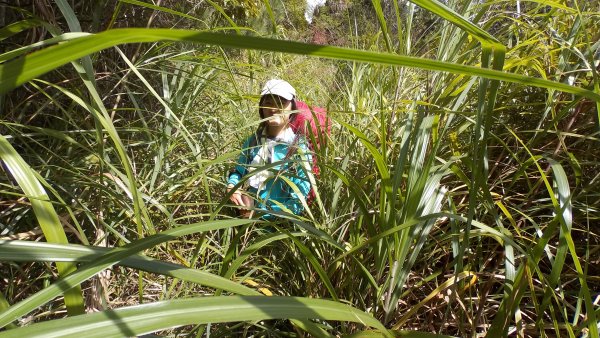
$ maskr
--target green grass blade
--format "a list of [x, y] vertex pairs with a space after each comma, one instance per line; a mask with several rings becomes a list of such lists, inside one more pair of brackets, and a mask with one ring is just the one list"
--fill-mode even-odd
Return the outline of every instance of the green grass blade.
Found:
[[439, 297], [442, 291], [453, 286], [455, 284], [460, 280], [470, 277], [475, 280], [477, 275], [475, 272], [469, 271], [463, 271], [451, 277], [440, 285], [428, 295], [420, 302], [414, 306], [406, 313], [394, 324], [393, 328], [396, 329], [400, 328], [408, 319], [422, 307], [430, 301], [436, 297]]
[[0, 41], [4, 40], [14, 35], [24, 31], [31, 28], [42, 26], [48, 26], [48, 24], [38, 19], [28, 19], [12, 23], [0, 29]]
[[[127, 64], [132, 71], [144, 85], [148, 91], [163, 107], [165, 110], [165, 116], [166, 120], [165, 125], [172, 129], [173, 127], [183, 131], [184, 138], [189, 147], [191, 152], [195, 158], [199, 156], [197, 149], [201, 148], [202, 146], [193, 142], [193, 137], [186, 126], [182, 121], [175, 113], [169, 104], [162, 98], [138, 69], [118, 47], [117, 51], [122, 58]], [[170, 136], [172, 135], [166, 134]]]
[[257, 37], [243, 36], [186, 30], [164, 29], [148, 29], [135, 28], [131, 29], [116, 29], [77, 39], [33, 53], [22, 58], [0, 65], [0, 94], [3, 94], [20, 85], [71, 61], [107, 48], [126, 43], [133, 43], [163, 41], [182, 41], [215, 45], [226, 47], [249, 49], [280, 52], [352, 61], [418, 68], [481, 77], [531, 86], [557, 90], [585, 97], [600, 102], [600, 94], [584, 89], [553, 81], [478, 67], [461, 65], [415, 57], [403, 56], [330, 46], [325, 46]]
[[[576, 252], [574, 243], [570, 233], [567, 227], [566, 221], [570, 221], [570, 213], [567, 211], [569, 204], [567, 203], [569, 194], [567, 180], [564, 170], [555, 164], [554, 169], [557, 169], [554, 173], [557, 187], [563, 191], [556, 195], [546, 173], [542, 168], [537, 158], [522, 140], [511, 130], [509, 131], [533, 160], [539, 174], [554, 208], [555, 217], [548, 225], [539, 241], [527, 256], [528, 262], [528, 267], [532, 270], [538, 270], [538, 265], [541, 258], [548, 243], [556, 231], [557, 228], [561, 229], [568, 248], [577, 272], [577, 276], [581, 286], [581, 290], [588, 315], [592, 320], [588, 324], [588, 328], [591, 336], [598, 336], [598, 328], [596, 325], [596, 316], [591, 294], [586, 277]], [[525, 291], [525, 283], [524, 279], [525, 271], [525, 267], [521, 266], [518, 270], [514, 279], [514, 286], [509, 295], [502, 302], [498, 310], [498, 315], [494, 319], [487, 334], [494, 336], [507, 335], [510, 315], [518, 305]]]
[[[134, 207], [134, 213], [137, 225], [138, 233], [138, 237], [144, 237], [143, 226], [145, 224], [150, 234], [155, 233], [155, 229], [140, 195], [134, 175], [131, 163], [120, 138], [110, 117], [97, 88], [91, 57], [88, 55], [82, 57], [81, 62], [71, 61], [72, 65], [79, 74], [92, 99], [93, 104], [83, 108], [91, 112], [94, 116], [96, 120], [99, 139], [97, 141], [101, 144], [99, 125], [101, 125], [108, 130], [110, 137], [114, 144], [127, 176], [128, 187], [131, 193]], [[78, 19], [73, 10], [66, 0], [56, 0], [57, 5], [63, 14], [71, 30], [77, 32], [81, 32], [81, 26]], [[95, 113], [96, 109], [99, 113]]]
[[323, 283], [329, 292], [330, 296], [336, 301], [339, 301], [339, 298], [335, 289], [331, 281], [324, 268], [322, 267], [317, 258], [309, 249], [308, 247], [301, 242], [294, 236], [293, 237], [290, 233], [289, 237], [303, 254], [304, 258], [306, 258], [316, 271], [320, 278]]
[[74, 287], [105, 269], [120, 261], [125, 258], [144, 250], [155, 246], [159, 244], [188, 234], [228, 228], [250, 223], [256, 220], [238, 219], [236, 220], [230, 220], [212, 221], [181, 226], [134, 241], [122, 247], [112, 249], [106, 254], [100, 257], [96, 260], [80, 267], [77, 271], [66, 276], [60, 279], [51, 285], [26, 299], [12, 306], [8, 309], [0, 313], [0, 327], [3, 327], [14, 320], [41, 306], [64, 292]]
[[225, 11], [220, 5], [215, 2], [211, 0], [207, 0], [207, 2], [217, 10], [227, 21], [233, 29], [235, 29], [238, 34], [240, 34], [240, 28], [235, 22]]
[[[347, 251], [333, 259], [332, 263], [336, 262], [349, 255], [351, 255], [361, 250], [369, 248], [369, 245], [381, 239], [418, 224], [431, 219], [437, 219], [442, 217], [446, 217], [463, 223], [467, 221], [467, 218], [459, 215], [440, 212], [420, 217], [415, 219], [411, 219], [402, 224], [396, 226], [374, 236]], [[510, 243], [518, 252], [525, 254], [525, 251], [509, 237], [489, 226], [477, 221], [473, 221], [474, 226], [481, 229], [488, 235], [501, 243], [506, 242]]]
[[202, 22], [202, 20], [190, 15], [174, 10], [161, 6], [159, 6], [149, 3], [141, 1], [135, 0], [119, 0], [119, 2], [138, 6], [143, 7], [154, 10], [170, 14], [195, 21], [199, 21]]
[[381, 31], [384, 37], [384, 39], [386, 46], [388, 52], [393, 52], [393, 47], [391, 43], [390, 37], [388, 32], [387, 23], [384, 16], [383, 11], [380, 0], [371, 0], [372, 4], [375, 10], [376, 16], [380, 26]]
[[56, 44], [60, 42], [68, 41], [74, 39], [84, 36], [90, 35], [90, 33], [64, 33], [64, 34], [56, 36], [52, 38], [38, 42], [22, 47], [18, 48], [2, 54], [0, 54], [0, 64], [8, 60], [13, 59], [17, 57], [25, 54], [40, 47], [44, 47]]
[[271, 5], [269, 0], [263, 0], [263, 3], [268, 14], [271, 22], [272, 28], [272, 33], [275, 34], [277, 33], [277, 22]]
[[252, 244], [238, 254], [238, 256], [229, 266], [227, 270], [223, 276], [228, 279], [234, 276], [235, 272], [240, 268], [245, 260], [251, 255], [260, 249], [266, 246], [271, 243], [285, 239], [291, 236], [305, 236], [309, 235], [304, 233], [298, 232], [284, 234], [272, 233], [274, 234], [268, 234], [259, 238], [256, 242]]
[[[397, 284], [392, 286], [393, 290], [390, 302], [392, 306], [390, 310], [395, 310], [402, 290], [406, 280], [418, 257], [437, 219], [430, 219], [423, 223], [416, 225], [414, 230], [409, 238], [412, 240], [406, 244], [407, 250], [400, 259], [402, 268], [398, 272], [395, 278]], [[433, 185], [428, 183], [429, 194], [426, 192], [422, 194], [423, 203], [428, 204], [423, 211], [423, 214], [435, 213], [439, 212], [442, 206], [442, 200], [447, 193], [447, 189], [439, 186], [439, 180], [442, 174], [436, 174], [437, 178], [432, 180]]]
[[453, 23], [476, 38], [479, 42], [485, 45], [494, 45], [495, 48], [504, 48], [504, 46], [494, 37], [486, 31], [477, 26], [444, 4], [435, 0], [412, 0], [410, 1], [425, 9], [440, 16], [440, 17]]
[[[67, 244], [68, 241], [62, 225], [57, 214], [44, 189], [40, 183], [35, 173], [31, 168], [16, 151], [4, 136], [0, 135], [0, 159], [5, 163], [7, 168], [19, 185], [31, 203], [31, 207], [42, 230], [48, 242]], [[80, 287], [74, 285], [74, 288], [65, 293], [65, 304], [70, 314], [73, 315], [84, 313], [84, 303]], [[61, 276], [65, 276], [75, 270], [75, 265], [71, 263], [56, 263], [57, 268]]]
[[[51, 83], [43, 82], [58, 90], [71, 99], [82, 108], [89, 112], [109, 136], [113, 143], [116, 151], [123, 165], [126, 175], [124, 180], [127, 184], [127, 195], [130, 195], [133, 202], [137, 229], [139, 237], [143, 237], [144, 224], [150, 234], [154, 233], [155, 231], [152, 221], [149, 217], [147, 209], [143, 202], [142, 197], [137, 185], [129, 157], [125, 147], [108, 113], [98, 92], [95, 88], [95, 84], [84, 76], [82, 78], [95, 104], [91, 104], [87, 102], [82, 98], [74, 93], [66, 89]], [[81, 75], [86, 73], [82, 66], [77, 63], [72, 63]]]
[[[380, 153], [378, 148], [370, 141], [367, 136], [356, 128], [346, 123], [339, 121], [339, 123], [354, 134], [360, 141], [370, 152], [375, 163], [381, 178], [384, 184], [389, 182], [390, 176], [389, 171], [382, 154]], [[389, 183], [384, 186], [388, 187]]]
[[[395, 337], [410, 338], [456, 338], [455, 336], [451, 336], [442, 334], [425, 332], [418, 331], [404, 330], [392, 330], [388, 332], [393, 333]], [[349, 335], [344, 337], [349, 338], [374, 338], [385, 337], [381, 332], [373, 331], [364, 331]]]
[[[2, 311], [10, 307], [10, 303], [7, 301], [3, 292], [0, 292], [0, 311]], [[11, 323], [6, 326], [7, 329], [11, 329], [19, 327], [14, 323]]]
[[[588, 285], [587, 276], [583, 269], [575, 248], [575, 244], [571, 235], [572, 219], [572, 211], [571, 194], [566, 173], [560, 164], [551, 160], [550, 163], [552, 167], [555, 183], [557, 187], [558, 195], [559, 210], [558, 216], [560, 221], [561, 227], [559, 243], [555, 264], [559, 266], [550, 273], [552, 277], [558, 275], [564, 264], [566, 257], [567, 248], [571, 255], [581, 287], [581, 295], [583, 296], [587, 314], [590, 318], [591, 322], [588, 326], [590, 337], [599, 337], [599, 330], [595, 313], [595, 306], [593, 302], [593, 295]], [[556, 261], [561, 260], [561, 262]]]
[[572, 208], [570, 188], [566, 174], [561, 165], [552, 159], [548, 159], [551, 166], [554, 178], [554, 186], [558, 195], [558, 201], [561, 212], [558, 216], [563, 218], [564, 227], [560, 227], [558, 245], [550, 274], [548, 278], [548, 283], [550, 287], [545, 294], [540, 307], [541, 313], [545, 310], [550, 300], [552, 289], [557, 288], [567, 255], [568, 247], [565, 232], [571, 232], [572, 224]]
[[0, 334], [4, 338], [19, 337], [95, 337], [100, 338], [116, 336], [134, 336], [188, 324], [198, 324], [264, 320], [273, 319], [316, 319], [353, 322], [376, 328], [390, 337], [383, 325], [370, 315], [347, 305], [331, 301], [296, 297], [232, 296], [221, 296], [165, 301], [105, 311], [35, 324], [21, 328], [10, 330]]
[[[108, 252], [108, 248], [73, 245], [64, 245], [26, 241], [14, 241], [0, 240], [0, 261], [28, 262], [33, 261], [39, 262], [43, 261], [50, 262], [92, 262]], [[119, 264], [144, 271], [155, 273], [214, 288], [242, 295], [259, 295], [258, 292], [225, 278], [200, 270], [185, 267], [181, 265], [154, 259], [141, 255], [132, 255], [122, 260]]]

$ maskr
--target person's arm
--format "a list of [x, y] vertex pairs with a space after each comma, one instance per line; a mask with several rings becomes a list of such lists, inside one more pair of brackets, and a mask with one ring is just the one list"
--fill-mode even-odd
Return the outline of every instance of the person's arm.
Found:
[[298, 192], [290, 187], [290, 198], [286, 201], [285, 205], [292, 213], [299, 215], [304, 209], [301, 199], [306, 199], [311, 189], [311, 182], [308, 175], [312, 175], [312, 171], [311, 167], [312, 161], [312, 157], [305, 142], [299, 142], [297, 154], [300, 155], [296, 157], [298, 162], [291, 164], [297, 167], [296, 175], [289, 177], [290, 179], [298, 189]]
[[[248, 158], [250, 142], [252, 136], [243, 143], [242, 150], [235, 167], [228, 177], [227, 184], [227, 192], [229, 193], [240, 181], [243, 176], [247, 173]], [[241, 192], [236, 190], [230, 197], [230, 199], [235, 205], [242, 206], [246, 206], [246, 204], [242, 197]]]

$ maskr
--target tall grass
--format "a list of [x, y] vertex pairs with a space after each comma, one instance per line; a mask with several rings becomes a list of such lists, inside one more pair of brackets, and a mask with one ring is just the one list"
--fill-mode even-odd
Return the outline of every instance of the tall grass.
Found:
[[[210, 1], [202, 21], [191, 11], [130, 0], [119, 2], [114, 14], [115, 21], [124, 9], [159, 12], [157, 19], [187, 20], [173, 28], [195, 27], [203, 30], [143, 28], [110, 29], [94, 34], [81, 33], [79, 18], [66, 1], [56, 2], [72, 33], [64, 33], [49, 20], [29, 18], [1, 29], [0, 37], [13, 40], [26, 31], [43, 26], [55, 37], [19, 46], [0, 55], [0, 89], [3, 113], [0, 154], [3, 164], [0, 257], [4, 277], [0, 336], [92, 334], [131, 336], [151, 332], [192, 335], [300, 335], [327, 336], [361, 334], [426, 336], [430, 333], [460, 336], [598, 336], [598, 269], [595, 264], [599, 238], [593, 227], [598, 217], [597, 137], [599, 124], [593, 111], [599, 107], [597, 17], [589, 4], [529, 3], [518, 16], [509, 3], [415, 1], [409, 5], [395, 1], [390, 12], [378, 0], [372, 3], [382, 34], [369, 50], [278, 40], [278, 7], [266, 1], [257, 9], [272, 25], [253, 29], [236, 22], [225, 7]], [[244, 137], [256, 128], [257, 93], [263, 80], [276, 76], [288, 79], [308, 102], [326, 105], [335, 124], [326, 146], [317, 151], [322, 173], [316, 185], [317, 198], [305, 215], [274, 222], [235, 219], [222, 183]], [[435, 18], [430, 27], [419, 26], [426, 11]], [[34, 243], [38, 224], [48, 243]], [[65, 307], [71, 316], [84, 311], [102, 311], [62, 319]], [[265, 234], [264, 226], [278, 231]], [[58, 276], [49, 262], [56, 262]]]

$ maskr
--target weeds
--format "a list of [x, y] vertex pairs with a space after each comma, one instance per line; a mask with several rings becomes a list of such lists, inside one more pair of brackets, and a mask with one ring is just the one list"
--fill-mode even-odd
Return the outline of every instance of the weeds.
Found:
[[[598, 202], [598, 120], [598, 15], [589, 3], [521, 3], [518, 12], [512, 3], [476, 3], [456, 0], [445, 4], [435, 1], [372, 3], [380, 31], [364, 49], [278, 40], [289, 32], [278, 22], [287, 9], [268, 3], [248, 4], [245, 12], [215, 3], [178, 7], [168, 1], [161, 6], [137, 1], [119, 1], [106, 30], [91, 34], [81, 32], [79, 12], [65, 1], [55, 2], [71, 32], [63, 32], [55, 20], [15, 11], [9, 17], [23, 17], [0, 30], [0, 36], [14, 45], [0, 54], [0, 86], [3, 114], [0, 143], [3, 172], [0, 187], [2, 297], [0, 307], [1, 336], [91, 334], [131, 336], [151, 332], [185, 335], [300, 335], [326, 336], [366, 334], [401, 335], [412, 329], [416, 337], [434, 333], [459, 336], [598, 336]], [[257, 89], [264, 79], [280, 76], [294, 84], [305, 100], [326, 106], [335, 124], [327, 146], [318, 150], [321, 172], [310, 214], [270, 222], [236, 219], [227, 204], [223, 180], [245, 135], [256, 129]], [[32, 30], [49, 31], [48, 38], [30, 41], [18, 35]], [[136, 12], [141, 16], [130, 26], [116, 24], [118, 17]], [[154, 28], [150, 22], [167, 23], [176, 18], [174, 29]], [[355, 47], [369, 39], [359, 35], [350, 37]], [[253, 18], [269, 18], [269, 24], [252, 26]], [[85, 307], [103, 311], [80, 316]], [[236, 22], [235, 13], [249, 20]], [[434, 15], [428, 24], [419, 21]]]

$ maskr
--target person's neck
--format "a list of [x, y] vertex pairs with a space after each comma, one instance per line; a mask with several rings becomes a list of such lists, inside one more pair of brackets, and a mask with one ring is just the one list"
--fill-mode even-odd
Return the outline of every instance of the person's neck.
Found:
[[289, 125], [288, 124], [284, 124], [286, 125], [275, 127], [267, 126], [266, 131], [266, 135], [269, 137], [273, 138], [278, 136], [282, 136]]

